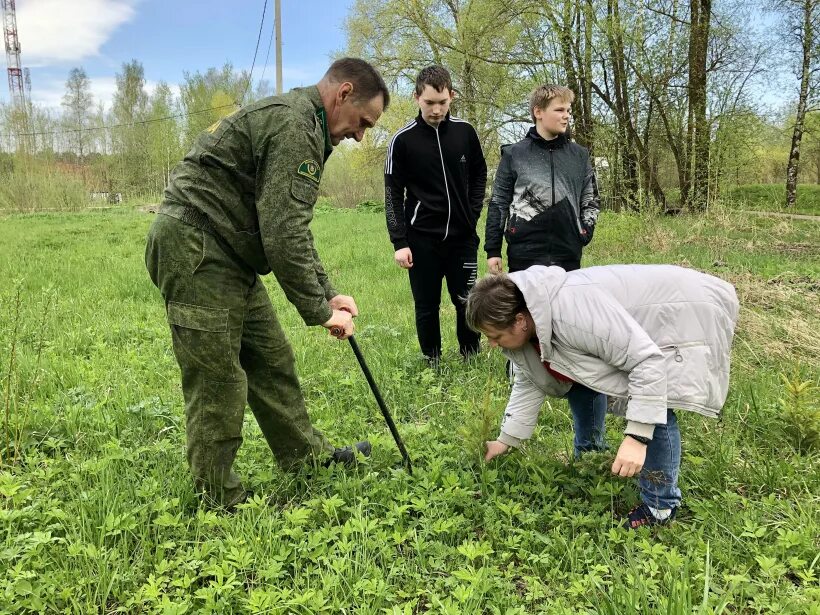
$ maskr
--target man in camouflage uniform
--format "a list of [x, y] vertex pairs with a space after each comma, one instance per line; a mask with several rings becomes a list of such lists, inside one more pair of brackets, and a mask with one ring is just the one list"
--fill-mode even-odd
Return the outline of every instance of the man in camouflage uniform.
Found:
[[[335, 449], [310, 423], [295, 370], [293, 354], [259, 276], [271, 272], [307, 325], [322, 325], [342, 340], [352, 335], [357, 307], [352, 297], [339, 294], [330, 283], [316, 252], [309, 227], [324, 165], [334, 146], [346, 137], [360, 141], [366, 129], [373, 126], [389, 102], [389, 93], [378, 71], [362, 60], [346, 58], [333, 63], [317, 86], [297, 88], [284, 95], [266, 98], [244, 107], [206, 130], [173, 173], [147, 241], [146, 264], [151, 277], [165, 300], [175, 356], [180, 367], [186, 410], [187, 457], [198, 490], [209, 504], [229, 508], [244, 500], [247, 493], [231, 467], [242, 441], [241, 431], [245, 406], [248, 402], [270, 447], [282, 467], [295, 470], [311, 455], [347, 462], [356, 460], [351, 448]], [[369, 442], [355, 445], [362, 453], [369, 454]]]

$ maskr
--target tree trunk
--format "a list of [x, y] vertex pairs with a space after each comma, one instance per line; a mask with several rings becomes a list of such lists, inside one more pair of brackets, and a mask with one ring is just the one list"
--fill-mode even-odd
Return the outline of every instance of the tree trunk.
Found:
[[472, 61], [465, 55], [463, 66], [463, 81], [464, 95], [463, 114], [470, 124], [478, 128], [480, 125], [478, 121], [476, 105], [476, 89]]
[[812, 48], [814, 43], [813, 16], [816, 0], [804, 0], [803, 5], [802, 48], [801, 81], [796, 117], [787, 167], [786, 196], [786, 207], [791, 209], [795, 207], [799, 165], [800, 149], [806, 113], [810, 74], [811, 70]]
[[560, 7], [560, 15], [553, 6], [544, 6], [544, 13], [558, 39], [561, 61], [565, 76], [565, 83], [576, 95], [573, 107], [574, 120], [572, 138], [592, 152], [593, 146], [593, 128], [591, 99], [592, 23], [594, 15], [591, 11], [590, 0], [565, 0]]
[[[607, 0], [608, 26], [608, 39], [611, 58], [614, 95], [615, 100], [607, 102], [614, 112], [618, 123], [618, 134], [620, 135], [625, 187], [627, 191], [624, 197], [630, 207], [635, 208], [639, 205], [638, 169], [640, 168], [644, 184], [652, 196], [661, 206], [665, 208], [665, 196], [650, 168], [648, 153], [636, 129], [629, 99], [620, 16], [618, 0]], [[595, 88], [600, 97], [605, 98], [600, 90]]]
[[704, 210], [708, 204], [709, 166], [709, 156], [711, 137], [709, 124], [706, 115], [706, 90], [707, 80], [706, 67], [711, 11], [711, 0], [690, 0], [690, 9], [689, 78], [688, 84], [689, 100], [688, 151], [690, 155], [689, 167], [692, 171], [691, 187], [687, 185], [687, 192], [691, 189], [689, 204], [692, 209], [700, 211]]
[[592, 75], [592, 24], [594, 16], [592, 0], [586, 0], [583, 11], [584, 31], [584, 53], [579, 83], [580, 89], [578, 93], [581, 103], [581, 111], [585, 134], [586, 146], [590, 151], [590, 155], [594, 155], [594, 147], [595, 133], [592, 108], [592, 89], [591, 85]]

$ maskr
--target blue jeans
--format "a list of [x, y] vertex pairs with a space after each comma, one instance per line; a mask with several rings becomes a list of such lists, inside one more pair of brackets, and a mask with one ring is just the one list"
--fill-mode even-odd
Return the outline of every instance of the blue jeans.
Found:
[[[667, 412], [667, 423], [663, 425], [656, 425], [652, 440], [648, 445], [644, 467], [639, 477], [640, 492], [642, 501], [651, 507], [658, 509], [674, 508], [680, 504], [681, 498], [678, 482], [681, 454], [681, 443], [680, 432], [675, 414], [670, 408]], [[567, 395], [573, 418], [575, 434], [574, 441], [574, 450], [576, 459], [585, 451], [602, 450], [608, 448], [604, 438], [607, 397], [575, 382]]]
[[605, 417], [607, 409], [607, 397], [578, 383], [574, 383], [567, 394], [569, 405], [573, 419], [575, 436], [574, 441], [574, 451], [576, 459], [580, 457], [583, 452], [599, 450], [605, 450], [607, 446], [605, 440]]
[[667, 423], [663, 425], [656, 425], [652, 441], [648, 444], [645, 464], [639, 478], [639, 483], [642, 501], [649, 506], [658, 509], [673, 508], [679, 506], [681, 499], [681, 492], [678, 486], [678, 480], [681, 457], [681, 440], [679, 426], [673, 409], [667, 409]]

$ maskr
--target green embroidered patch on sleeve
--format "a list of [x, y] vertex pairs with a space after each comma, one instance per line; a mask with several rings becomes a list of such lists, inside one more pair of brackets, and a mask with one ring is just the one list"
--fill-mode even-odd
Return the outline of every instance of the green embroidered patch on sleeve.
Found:
[[321, 169], [317, 162], [310, 159], [302, 162], [297, 169], [298, 174], [305, 176], [318, 183], [320, 182], [321, 173]]

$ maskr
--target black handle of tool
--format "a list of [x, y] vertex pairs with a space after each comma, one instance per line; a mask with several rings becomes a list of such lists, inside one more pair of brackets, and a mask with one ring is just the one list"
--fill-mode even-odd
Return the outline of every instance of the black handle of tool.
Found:
[[[352, 334], [348, 339], [356, 357], [386, 422], [397, 445], [403, 458], [409, 474], [412, 476], [412, 464], [409, 456], [393, 420], [368, 367], [365, 360]], [[337, 326], [331, 327], [331, 333], [335, 338], [342, 334], [342, 328]], [[341, 310], [350, 313], [350, 309], [342, 306]]]
[[412, 476], [412, 464], [409, 456], [392, 418], [368, 367], [356, 341], [352, 335], [348, 339], [355, 355], [387, 424], [404, 460], [408, 473]]

